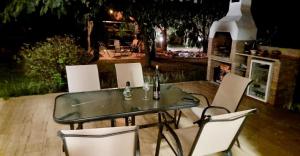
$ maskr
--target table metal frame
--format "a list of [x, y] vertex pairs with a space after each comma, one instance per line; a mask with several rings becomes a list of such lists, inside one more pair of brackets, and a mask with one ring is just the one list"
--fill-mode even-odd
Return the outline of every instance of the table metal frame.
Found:
[[[120, 112], [112, 114], [106, 115], [97, 114], [96, 116], [84, 117], [83, 118], [79, 117], [75, 119], [69, 118], [75, 115], [80, 116], [80, 112], [73, 112], [64, 114], [63, 117], [58, 117], [56, 113], [57, 113], [58, 109], [62, 107], [61, 105], [67, 106], [72, 104], [67, 103], [60, 103], [62, 99], [63, 102], [65, 99], [72, 98], [73, 102], [77, 100], [78, 101], [84, 99], [85, 95], [91, 94], [94, 96], [104, 94], [110, 92], [119, 92], [117, 96], [120, 100], [120, 104], [122, 104], [122, 99], [118, 96], [122, 96], [123, 89], [114, 88], [112, 89], [103, 89], [99, 91], [86, 92], [76, 93], [67, 93], [60, 95], [55, 98], [55, 104], [54, 108], [53, 115], [54, 120], [58, 123], [65, 124], [70, 124], [70, 129], [74, 129], [74, 125], [78, 124], [77, 129], [83, 129], [83, 123], [95, 121], [107, 120], [111, 120], [112, 126], [115, 126], [115, 119], [120, 118], [126, 118], [126, 125], [129, 125], [128, 118], [131, 118], [131, 125], [135, 125], [135, 116], [156, 113], [158, 113], [158, 123], [151, 123], [138, 126], [141, 128], [145, 128], [150, 126], [154, 126], [161, 122], [161, 113], [166, 113], [170, 118], [170, 122], [175, 123], [176, 128], [178, 125], [178, 119], [181, 115], [181, 111], [178, 112], [179, 109], [188, 108], [196, 106], [199, 104], [199, 100], [191, 94], [185, 92], [173, 84], [162, 84], [161, 86], [162, 98], [157, 101], [150, 99], [149, 103], [152, 104], [152, 102], [163, 106], [165, 100], [167, 104], [169, 99], [171, 105], [163, 107], [158, 106], [157, 108], [151, 107], [144, 109], [140, 109], [132, 108], [132, 110], [125, 112]], [[141, 86], [133, 88], [133, 95], [138, 92], [140, 95], [132, 98], [140, 98], [140, 102], [143, 103], [142, 99], [144, 91], [143, 91]], [[93, 107], [94, 106], [99, 104], [99, 108], [101, 106], [100, 102], [95, 101], [97, 102], [93, 103]], [[173, 116], [166, 111], [175, 110]], [[176, 97], [163, 97], [168, 95], [168, 90], [172, 96]], [[75, 105], [80, 105], [85, 102], [84, 100]], [[139, 100], [134, 100], [133, 102], [139, 102]], [[172, 100], [180, 99], [177, 101], [172, 101]], [[138, 104], [133, 106], [140, 106]], [[60, 105], [60, 107], [57, 106]]]

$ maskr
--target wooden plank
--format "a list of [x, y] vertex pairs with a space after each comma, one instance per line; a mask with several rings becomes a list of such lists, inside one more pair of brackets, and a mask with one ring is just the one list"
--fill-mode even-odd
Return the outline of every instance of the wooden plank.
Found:
[[[0, 156], [8, 156], [12, 155], [21, 156], [28, 155], [33, 156], [37, 155], [50, 156], [63, 156], [61, 139], [57, 136], [57, 132], [62, 129], [69, 129], [69, 126], [55, 123], [52, 117], [55, 97], [60, 94], [46, 94], [48, 95], [27, 96], [14, 98], [4, 101], [0, 101]], [[276, 108], [270, 106], [251, 98], [244, 96], [241, 103], [239, 110], [254, 108], [258, 108], [258, 113], [250, 117], [240, 135], [241, 149], [234, 147], [232, 155], [299, 155], [300, 149], [296, 147], [300, 144], [300, 116], [299, 114]], [[218, 85], [213, 84], [206, 81], [196, 81], [192, 82], [183, 82], [176, 85], [188, 92], [202, 93], [207, 96], [210, 102], [211, 102], [216, 92]], [[152, 127], [140, 130], [141, 155], [146, 156], [150, 156], [154, 155], [157, 133], [157, 127]], [[136, 123], [139, 124], [149, 123], [157, 121], [157, 116], [154, 114], [136, 117]], [[93, 122], [84, 124], [84, 128], [106, 127], [110, 126], [110, 121]], [[185, 109], [184, 117], [192, 121], [192, 115], [190, 109]], [[117, 126], [124, 126], [124, 119], [117, 119]]]

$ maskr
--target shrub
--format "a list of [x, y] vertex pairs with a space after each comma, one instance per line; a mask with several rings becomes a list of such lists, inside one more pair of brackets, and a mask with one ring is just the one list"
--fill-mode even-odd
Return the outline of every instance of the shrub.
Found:
[[3, 99], [8, 99], [9, 97], [13, 97], [25, 95], [29, 95], [36, 94], [47, 91], [48, 87], [42, 82], [37, 80], [34, 80], [24, 76], [20, 76], [18, 77], [12, 77], [8, 79], [3, 82], [0, 82], [0, 88], [2, 88], [0, 91], [0, 97], [5, 98]]
[[23, 66], [23, 70], [26, 76], [30, 77], [30, 78], [44, 83], [44, 85], [48, 87], [48, 92], [60, 91], [64, 87], [66, 86], [66, 77], [65, 66], [68, 65], [82, 64], [86, 60], [84, 56], [80, 47], [76, 43], [75, 39], [69, 36], [54, 36], [54, 37], [46, 39], [46, 41], [38, 42], [32, 46], [27, 44], [21, 48], [20, 54], [21, 58], [21, 62]]

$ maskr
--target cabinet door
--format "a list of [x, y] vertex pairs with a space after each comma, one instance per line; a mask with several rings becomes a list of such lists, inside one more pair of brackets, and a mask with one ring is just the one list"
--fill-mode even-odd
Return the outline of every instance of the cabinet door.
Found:
[[247, 90], [247, 95], [254, 98], [264, 102], [267, 102], [269, 94], [271, 80], [272, 68], [273, 64], [274, 63], [265, 61], [259, 60], [251, 60], [251, 63], [249, 76], [253, 81], [249, 86]]

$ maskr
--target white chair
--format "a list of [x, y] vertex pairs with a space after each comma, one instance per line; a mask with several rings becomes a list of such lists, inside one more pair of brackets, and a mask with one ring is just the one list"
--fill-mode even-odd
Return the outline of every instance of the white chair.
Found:
[[140, 154], [139, 145], [138, 128], [135, 126], [128, 126], [126, 127], [120, 127], [98, 128], [93, 129], [73, 130], [59, 130], [58, 135], [63, 139], [63, 145], [65, 152], [66, 156], [97, 156], [101, 155], [106, 156], [134, 156]]
[[[200, 156], [222, 152], [226, 152], [229, 156], [231, 153], [231, 149], [236, 139], [241, 131], [243, 125], [248, 115], [256, 112], [256, 109], [251, 109], [232, 113], [206, 117], [206, 119], [201, 121], [200, 127], [191, 127], [173, 130], [166, 122], [162, 125], [160, 127], [155, 156], [158, 156], [161, 150], [168, 150], [169, 146], [175, 154], [179, 156]], [[160, 149], [161, 140], [163, 137], [166, 141], [170, 145], [165, 148]], [[162, 130], [166, 126], [167, 131]]]
[[[132, 87], [141, 87], [144, 85], [144, 81], [142, 67], [140, 63], [117, 63], [115, 65], [117, 80], [118, 88], [125, 88], [127, 80], [128, 82], [129, 80], [131, 88]], [[135, 116], [131, 116], [131, 122], [134, 126], [135, 122]], [[129, 125], [129, 121], [128, 117], [125, 117], [126, 126], [127, 125]]]
[[[201, 114], [217, 115], [230, 112], [235, 112], [237, 109], [240, 103], [242, 97], [247, 87], [251, 82], [252, 81], [251, 79], [240, 76], [231, 73], [227, 73], [223, 79], [211, 104], [210, 104], [208, 100], [204, 95], [196, 93], [191, 93], [193, 94], [202, 96], [201, 104], [205, 98], [207, 106], [208, 107], [199, 106], [201, 107], [195, 107], [191, 108], [192, 112], [199, 118], [203, 118]], [[225, 108], [227, 109], [219, 109], [220, 107]], [[179, 116], [181, 116], [181, 112], [180, 111]], [[205, 111], [205, 113], [202, 112]]]
[[247, 87], [250, 83], [252, 80], [248, 78], [240, 76], [231, 73], [227, 73], [229, 74], [226, 74], [221, 83], [213, 100], [211, 104], [207, 103], [210, 107], [208, 108], [195, 107], [191, 108], [194, 114], [201, 118], [202, 111], [205, 109], [210, 109], [206, 112], [211, 115], [216, 115], [221, 114], [226, 112], [220, 110], [223, 110], [221, 109], [214, 109], [214, 107], [222, 107], [226, 108], [229, 112], [235, 112], [237, 109], [240, 103], [242, 97]]
[[[90, 65], [67, 65], [66, 67], [66, 71], [68, 87], [68, 91], [71, 93], [79, 92], [92, 91], [96, 91], [101, 89], [100, 84], [98, 69], [97, 65], [96, 64], [92, 64]], [[83, 123], [79, 123], [78, 125], [78, 129], [82, 129], [83, 127]], [[74, 129], [74, 125], [70, 125], [71, 130], [72, 129]]]
[[66, 66], [66, 70], [68, 87], [69, 92], [76, 92], [93, 91], [100, 90], [100, 82], [99, 77], [98, 68], [96, 64], [91, 64], [93, 65], [74, 65]]
[[133, 87], [142, 87], [144, 83], [143, 73], [141, 64], [139, 63], [119, 63], [115, 65], [117, 80], [118, 88], [123, 88], [126, 86], [126, 82], [129, 81], [132, 88]]

